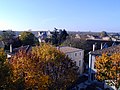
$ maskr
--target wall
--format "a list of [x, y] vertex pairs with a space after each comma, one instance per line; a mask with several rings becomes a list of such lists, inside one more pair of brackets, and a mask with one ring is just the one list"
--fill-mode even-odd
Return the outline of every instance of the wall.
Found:
[[83, 62], [84, 64], [84, 50], [78, 50], [80, 51], [66, 53], [67, 56], [68, 54], [68, 57], [72, 59], [72, 60], [76, 62], [76, 66], [80, 67], [79, 68], [80, 74], [82, 74], [84, 69]]

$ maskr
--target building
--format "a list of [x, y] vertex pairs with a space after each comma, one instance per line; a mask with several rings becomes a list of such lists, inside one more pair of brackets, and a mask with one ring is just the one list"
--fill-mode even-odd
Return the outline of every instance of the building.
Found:
[[52, 36], [51, 32], [48, 30], [49, 31], [44, 31], [38, 32], [38, 33], [37, 37], [39, 42], [42, 43], [40, 42], [45, 42], [46, 37], [47, 38], [51, 38]]
[[110, 41], [112, 39], [108, 36], [104, 37], [102, 37], [102, 40]]
[[81, 39], [80, 35], [78, 33], [77, 35], [76, 33], [75, 38], [80, 39]]
[[52, 36], [51, 32], [50, 31], [49, 29], [47, 32], [47, 38], [51, 38]]
[[95, 64], [96, 56], [100, 56], [104, 53], [106, 53], [110, 55], [114, 53], [120, 53], [120, 43], [119, 45], [113, 46], [99, 50], [97, 50], [89, 52], [89, 79], [90, 81], [95, 80], [95, 74], [97, 71], [94, 66], [95, 66]]
[[101, 39], [99, 36], [95, 35], [87, 35], [88, 39], [87, 37], [86, 40], [101, 40]]
[[83, 66], [84, 60], [84, 50], [76, 48], [65, 46], [66, 47], [61, 47], [59, 48], [61, 52], [65, 53], [65, 54], [77, 64], [75, 65], [79, 67], [80, 74], [82, 74], [84, 69], [84, 64]]

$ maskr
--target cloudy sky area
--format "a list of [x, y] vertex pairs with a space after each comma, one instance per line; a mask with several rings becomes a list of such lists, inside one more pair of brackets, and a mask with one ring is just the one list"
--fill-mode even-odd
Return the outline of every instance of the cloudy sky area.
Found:
[[35, 30], [52, 30], [55, 28], [53, 27], [60, 28], [64, 28], [68, 31], [102, 31], [104, 30], [110, 32], [120, 32], [120, 0], [0, 0], [0, 30], [6, 29], [19, 30], [26, 30], [30, 29]]

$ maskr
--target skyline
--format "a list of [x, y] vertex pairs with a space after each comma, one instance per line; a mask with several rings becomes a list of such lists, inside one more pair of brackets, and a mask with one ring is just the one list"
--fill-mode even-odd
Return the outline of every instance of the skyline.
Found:
[[15, 31], [18, 30], [22, 30], [22, 31], [30, 29], [33, 30], [53, 30], [55, 26], [57, 28], [65, 29], [68, 31], [93, 31], [97, 32], [101, 31], [114, 32], [120, 32], [120, 11], [119, 13], [120, 7], [120, 1], [118, 0], [74, 0], [38, 0], [19, 0], [21, 1], [15, 0], [1, 0], [0, 3], [0, 30], [2, 30], [11, 29]]

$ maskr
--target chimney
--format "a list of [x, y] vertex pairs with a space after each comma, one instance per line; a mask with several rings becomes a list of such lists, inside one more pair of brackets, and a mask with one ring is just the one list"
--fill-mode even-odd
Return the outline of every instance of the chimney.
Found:
[[101, 43], [101, 49], [103, 49], [103, 43]]
[[93, 44], [93, 51], [95, 51], [95, 44]]
[[40, 32], [38, 32], [38, 36], [40, 36]]
[[12, 53], [12, 44], [10, 44], [10, 53]]

